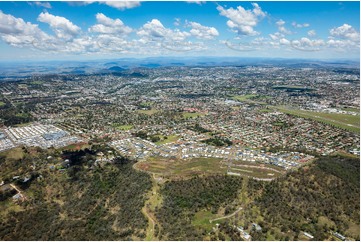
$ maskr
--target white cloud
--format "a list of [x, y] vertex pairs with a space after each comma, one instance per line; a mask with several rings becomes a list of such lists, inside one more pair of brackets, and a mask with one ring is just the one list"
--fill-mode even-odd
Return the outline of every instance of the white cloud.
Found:
[[188, 3], [194, 3], [200, 5], [204, 4], [207, 2], [205, 1], [185, 1]]
[[285, 37], [285, 35], [281, 33], [277, 32], [273, 34], [269, 34], [270, 38], [273, 40], [278, 40]]
[[280, 20], [276, 22], [277, 27], [278, 25], [278, 30], [282, 33], [290, 35], [288, 34], [292, 34], [293, 33], [284, 27], [286, 26], [284, 26], [286, 22], [281, 19]]
[[124, 35], [128, 34], [133, 31], [132, 30], [131, 28], [125, 25], [124, 24], [120, 19], [112, 19], [106, 16], [102, 13], [97, 13], [96, 16], [97, 22], [98, 24], [91, 26], [89, 29], [90, 32], [94, 32], [104, 34], [124, 34]]
[[316, 35], [316, 31], [315, 30], [311, 30], [307, 32], [308, 36], [312, 37]]
[[128, 9], [140, 6], [140, 2], [138, 1], [72, 1], [67, 3], [71, 6], [82, 6], [89, 5], [95, 3], [104, 4], [117, 9], [122, 10]]
[[286, 22], [281, 19], [279, 20], [275, 23], [279, 26], [283, 26]]
[[282, 38], [281, 40], [280, 38], [280, 42], [279, 40], [280, 44], [285, 45], [289, 45], [290, 43], [290, 41], [284, 38]]
[[327, 44], [329, 47], [337, 49], [338, 51], [342, 51], [344, 52], [351, 49], [358, 49], [360, 48], [359, 43], [351, 40], [345, 39], [329, 39], [327, 42]]
[[190, 22], [189, 21], [188, 26], [192, 28], [190, 31], [190, 34], [200, 39], [213, 39], [219, 35], [219, 34], [216, 28], [212, 27], [203, 26], [200, 24], [196, 22]]
[[0, 10], [0, 37], [7, 43], [13, 46], [22, 47], [27, 46], [31, 46], [34, 41], [40, 41], [51, 38], [47, 34], [40, 30], [37, 25], [27, 22], [20, 18], [17, 18], [9, 14], [5, 14]]
[[48, 2], [43, 2], [35, 1], [33, 2], [28, 2], [29, 6], [30, 5], [41, 7], [48, 8], [48, 9], [52, 8], [51, 4]]
[[240, 35], [244, 35], [253, 36], [259, 34], [254, 28], [258, 23], [262, 19], [266, 16], [266, 13], [262, 11], [262, 10], [257, 3], [252, 3], [253, 7], [253, 10], [245, 10], [242, 6], [238, 6], [236, 10], [233, 8], [225, 9], [221, 6], [217, 6], [217, 10], [221, 13], [219, 14], [228, 18], [227, 24], [231, 29], [235, 29]]
[[53, 15], [45, 12], [40, 14], [37, 19], [38, 21], [43, 22], [49, 24], [51, 28], [54, 32], [58, 38], [67, 39], [71, 39], [78, 35], [81, 29], [77, 26], [75, 25], [67, 19], [63, 17]]
[[295, 40], [291, 41], [291, 46], [296, 49], [304, 51], [316, 51], [320, 50], [320, 47], [322, 47], [326, 45], [325, 41], [321, 39], [316, 39], [312, 40], [306, 37], [303, 37], [299, 40]]
[[331, 36], [336, 37], [342, 38], [344, 39], [348, 39], [352, 41], [359, 41], [360, 37], [360, 33], [355, 30], [352, 26], [347, 24], [343, 24], [342, 26], [336, 28], [332, 28], [330, 31]]
[[303, 28], [311, 26], [309, 25], [311, 24], [305, 23], [301, 24], [294, 22], [292, 22], [292, 26], [296, 28]]
[[180, 24], [180, 20], [181, 22], [180, 18], [175, 18], [174, 26], [175, 24], [175, 26], [179, 26]]
[[165, 39], [170, 40], [181, 41], [185, 39], [191, 35], [187, 32], [183, 32], [177, 29], [173, 30], [164, 27], [162, 23], [157, 19], [152, 19], [152, 20], [143, 25], [137, 33], [137, 35], [141, 36], [142, 38], [142, 42], [146, 42], [151, 41]]
[[102, 2], [100, 1], [99, 3], [108, 5], [108, 6], [121, 10], [128, 9], [140, 6], [140, 2], [138, 1], [108, 1]]

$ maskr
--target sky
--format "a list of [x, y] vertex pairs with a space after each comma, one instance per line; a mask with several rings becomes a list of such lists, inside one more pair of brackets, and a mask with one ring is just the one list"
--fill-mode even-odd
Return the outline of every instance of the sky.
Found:
[[7, 2], [1, 1], [0, 6], [0, 60], [5, 61], [28, 60], [88, 60], [139, 57], [177, 56], [182, 57], [210, 56], [292, 58], [331, 59], [360, 59], [360, 1], [289, 2], [285, 1], [235, 1], [231, 2], [221, 1], [177, 1], [169, 2], [139, 1], [123, 2], [107, 1], [59, 2], [55, 1]]

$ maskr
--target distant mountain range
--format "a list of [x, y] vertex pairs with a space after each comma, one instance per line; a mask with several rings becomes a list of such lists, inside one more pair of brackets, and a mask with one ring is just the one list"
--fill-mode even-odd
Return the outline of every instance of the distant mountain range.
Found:
[[328, 68], [340, 67], [347, 68], [359, 68], [359, 60], [317, 60], [295, 59], [265, 58], [220, 57], [152, 57], [143, 59], [131, 58], [126, 58], [109, 60], [85, 61], [58, 61], [36, 62], [0, 62], [0, 81], [11, 80], [45, 74], [99, 74], [116, 73], [121, 72], [135, 68], [156, 68], [170, 66], [192, 66], [199, 67], [222, 66], [235, 66], [239, 67], [250, 66], [277, 66], [315, 68], [321, 67]]

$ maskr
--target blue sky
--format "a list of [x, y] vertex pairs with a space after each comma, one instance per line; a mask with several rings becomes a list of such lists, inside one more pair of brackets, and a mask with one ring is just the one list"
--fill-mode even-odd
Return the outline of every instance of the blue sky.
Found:
[[54, 60], [73, 59], [77, 60], [134, 57], [163, 56], [228, 56], [251, 57], [312, 58], [324, 59], [349, 58], [359, 58], [360, 28], [360, 3], [356, 1], [338, 2], [334, 1], [312, 2], [273, 2], [269, 1], [253, 2], [138, 2], [47, 2], [0, 2], [0, 60]]

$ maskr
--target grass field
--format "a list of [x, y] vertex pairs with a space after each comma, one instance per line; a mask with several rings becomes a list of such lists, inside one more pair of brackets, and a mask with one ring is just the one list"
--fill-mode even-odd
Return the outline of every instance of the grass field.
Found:
[[353, 132], [358, 133], [360, 132], [360, 116], [356, 116], [347, 114], [323, 113], [310, 111], [300, 110], [293, 110], [283, 107], [275, 107], [280, 111], [289, 114], [305, 118], [309, 118], [318, 121], [322, 122], [342, 128]]
[[174, 135], [169, 135], [171, 136], [167, 136], [167, 139], [161, 140], [155, 143], [155, 144], [160, 145], [174, 142], [178, 140], [179, 138], [178, 136]]
[[202, 211], [197, 212], [194, 216], [192, 223], [193, 226], [200, 227], [207, 230], [207, 231], [211, 231], [217, 222], [210, 223], [209, 219], [210, 220], [216, 218], [217, 216], [216, 214], [212, 214], [210, 211], [206, 211], [202, 210]]
[[360, 236], [360, 225], [350, 222], [349, 221], [349, 226], [348, 230], [347, 230], [345, 235], [348, 236], [350, 236], [356, 238]]
[[6, 151], [0, 152], [5, 156], [6, 156], [7, 159], [16, 159], [14, 160], [22, 159], [24, 156], [24, 152], [22, 148], [21, 147], [17, 147]]
[[148, 102], [143, 102], [139, 104], [142, 106], [151, 106], [155, 103], [151, 101], [146, 101]]
[[347, 107], [345, 108], [341, 108], [341, 110], [346, 111], [355, 112], [360, 113], [360, 109], [359, 108], [355, 108]]
[[149, 115], [152, 115], [160, 111], [156, 109], [151, 108], [153, 109], [147, 110], [137, 110], [138, 113]]
[[4, 102], [0, 101], [0, 107], [5, 106], [7, 104]]
[[[223, 162], [221, 158], [196, 158], [184, 160], [176, 159], [170, 159], [158, 157], [151, 157], [146, 161], [137, 163], [137, 168], [148, 172], [160, 175], [169, 179], [187, 178], [196, 175], [225, 174], [227, 173], [229, 163]], [[237, 173], [241, 176], [262, 179], [273, 179], [285, 174], [285, 169], [271, 165], [254, 163], [243, 161], [233, 161], [229, 170], [230, 172]]]
[[204, 116], [205, 114], [200, 113], [196, 112], [192, 113], [188, 112], [183, 112], [182, 114], [183, 118], [195, 118]]
[[113, 127], [115, 127], [117, 129], [125, 131], [130, 130], [133, 128], [133, 125], [122, 125], [114, 124]]
[[152, 157], [146, 161], [138, 163], [137, 166], [138, 169], [161, 175], [171, 179], [171, 178], [184, 177], [190, 177], [195, 175], [210, 174], [226, 174], [226, 168], [220, 168], [220, 158], [196, 158], [188, 160], [169, 159], [158, 157]]
[[257, 101], [255, 100], [251, 100], [257, 97], [259, 96], [254, 94], [253, 94], [250, 94], [246, 95], [241, 95], [231, 96], [231, 100], [232, 98], [233, 100], [243, 102], [257, 104], [267, 104], [264, 102]]

